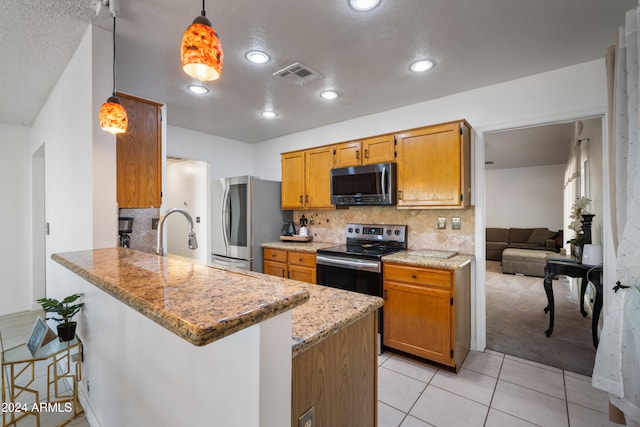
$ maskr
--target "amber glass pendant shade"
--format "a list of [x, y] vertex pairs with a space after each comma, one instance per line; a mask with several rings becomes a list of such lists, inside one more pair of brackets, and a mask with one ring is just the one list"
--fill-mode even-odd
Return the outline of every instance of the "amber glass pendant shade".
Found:
[[126, 133], [128, 126], [128, 118], [126, 110], [116, 95], [116, 49], [115, 42], [116, 20], [115, 14], [113, 17], [113, 31], [112, 35], [113, 51], [113, 70], [113, 93], [101, 107], [99, 113], [99, 121], [101, 129], [113, 134]]
[[217, 80], [221, 75], [223, 64], [223, 53], [221, 44], [217, 34], [211, 26], [210, 21], [203, 15], [197, 17], [185, 32], [182, 39], [181, 52], [181, 61], [184, 72], [191, 77], [201, 81], [210, 81]]
[[120, 101], [116, 96], [112, 96], [100, 107], [99, 117], [100, 127], [104, 130], [113, 134], [123, 133], [127, 131], [128, 123], [128, 117], [125, 109], [120, 102]]

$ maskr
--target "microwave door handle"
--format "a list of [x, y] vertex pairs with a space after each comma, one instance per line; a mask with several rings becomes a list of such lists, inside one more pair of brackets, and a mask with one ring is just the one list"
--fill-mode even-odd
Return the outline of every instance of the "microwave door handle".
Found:
[[381, 180], [381, 184], [383, 201], [386, 197], [386, 192], [385, 187], [386, 189], [386, 178], [385, 180], [386, 172], [386, 167], [383, 167], [382, 169]]

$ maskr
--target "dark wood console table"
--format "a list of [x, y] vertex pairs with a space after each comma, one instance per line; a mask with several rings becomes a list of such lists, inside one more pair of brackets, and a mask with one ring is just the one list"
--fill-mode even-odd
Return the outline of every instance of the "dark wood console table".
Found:
[[597, 329], [603, 302], [603, 293], [601, 280], [602, 266], [583, 265], [575, 262], [550, 259], [546, 262], [545, 270], [544, 287], [548, 302], [548, 304], [544, 311], [549, 313], [549, 326], [545, 333], [548, 338], [552, 334], [554, 325], [554, 307], [553, 284], [553, 278], [559, 275], [565, 275], [571, 277], [582, 279], [580, 297], [580, 311], [583, 316], [587, 314], [584, 310], [583, 305], [584, 296], [587, 284], [590, 280], [594, 285], [596, 290], [596, 296], [593, 309], [592, 318], [592, 337], [594, 345], [597, 349], [598, 343]]

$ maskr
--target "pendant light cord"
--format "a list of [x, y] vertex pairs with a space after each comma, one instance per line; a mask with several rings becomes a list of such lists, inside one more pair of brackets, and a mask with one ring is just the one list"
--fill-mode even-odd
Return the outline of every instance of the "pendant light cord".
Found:
[[116, 18], [114, 14], [113, 19], [113, 92], [113, 96], [116, 96], [116, 49], [115, 42], [116, 22]]
[[202, 12], [201, 14], [202, 16], [206, 16], [205, 7], [205, 0], [203, 0], [202, 3]]

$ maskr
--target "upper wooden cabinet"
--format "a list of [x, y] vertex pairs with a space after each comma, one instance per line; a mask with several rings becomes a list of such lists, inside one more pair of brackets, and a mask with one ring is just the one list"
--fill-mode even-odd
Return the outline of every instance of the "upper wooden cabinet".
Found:
[[333, 165], [333, 153], [331, 147], [327, 146], [313, 149], [286, 153], [282, 154], [282, 209], [327, 209], [332, 208], [330, 193], [330, 170]]
[[470, 204], [470, 127], [465, 120], [411, 130], [397, 135], [398, 191], [398, 208], [421, 208], [428, 207], [451, 208], [467, 208]]
[[368, 138], [356, 141], [351, 141], [338, 144], [334, 146], [333, 167], [337, 168], [344, 167], [368, 164], [373, 164], [394, 161], [395, 157], [394, 135], [383, 135], [381, 136]]
[[129, 122], [127, 132], [116, 136], [117, 178], [117, 200], [119, 208], [159, 208], [162, 202], [161, 191], [162, 180], [161, 141], [161, 104], [120, 93], [117, 95], [127, 112]]

